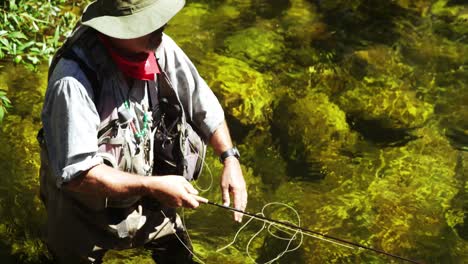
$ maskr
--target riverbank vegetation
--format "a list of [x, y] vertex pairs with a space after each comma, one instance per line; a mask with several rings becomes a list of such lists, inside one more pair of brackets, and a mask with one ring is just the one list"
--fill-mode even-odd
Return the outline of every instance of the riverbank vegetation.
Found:
[[12, 60], [16, 63], [22, 63], [31, 67], [37, 65], [42, 62], [48, 61], [65, 38], [71, 31], [79, 19], [78, 13], [82, 10], [83, 5], [89, 1], [51, 0], [9, 0], [1, 2], [2, 9], [0, 13], [0, 60]]
[[[56, 49], [61, 45], [65, 38], [73, 29], [79, 19], [78, 15], [88, 1], [52, 0], [4, 0], [0, 2], [0, 57], [1, 67], [5, 67], [5, 63], [11, 62], [23, 65], [30, 70], [37, 70], [38, 65], [48, 63], [52, 57]], [[7, 109], [11, 106], [7, 97], [8, 87], [0, 87], [0, 104], [0, 125]]]

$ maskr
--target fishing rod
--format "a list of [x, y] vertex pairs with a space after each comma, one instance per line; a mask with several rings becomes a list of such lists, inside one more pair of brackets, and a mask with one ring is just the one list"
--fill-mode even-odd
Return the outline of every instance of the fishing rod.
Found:
[[303, 232], [311, 234], [336, 241], [346, 244], [354, 246], [359, 248], [369, 250], [381, 254], [398, 259], [411, 263], [421, 264], [421, 263], [413, 260], [396, 255], [379, 249], [373, 248], [357, 243], [318, 232], [288, 223], [268, 218], [261, 215], [258, 215], [237, 209], [232, 207], [226, 206], [209, 201], [206, 201], [206, 205], [207, 204], [231, 211], [241, 213], [254, 218], [260, 220], [280, 225], [287, 228], [295, 230], [299, 230]]

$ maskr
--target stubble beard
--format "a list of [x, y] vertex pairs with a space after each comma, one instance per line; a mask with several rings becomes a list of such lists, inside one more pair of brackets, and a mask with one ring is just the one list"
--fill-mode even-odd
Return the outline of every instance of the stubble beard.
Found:
[[160, 45], [162, 41], [162, 33], [159, 33], [151, 35], [148, 41], [146, 49], [150, 51], [155, 51]]

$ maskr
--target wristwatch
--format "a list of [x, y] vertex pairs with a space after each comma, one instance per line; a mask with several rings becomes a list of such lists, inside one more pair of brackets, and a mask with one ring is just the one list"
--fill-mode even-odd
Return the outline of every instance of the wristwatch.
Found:
[[237, 158], [239, 161], [240, 157], [240, 154], [236, 146], [225, 151], [220, 155], [219, 159], [221, 163], [224, 163], [225, 159], [231, 156], [233, 156]]

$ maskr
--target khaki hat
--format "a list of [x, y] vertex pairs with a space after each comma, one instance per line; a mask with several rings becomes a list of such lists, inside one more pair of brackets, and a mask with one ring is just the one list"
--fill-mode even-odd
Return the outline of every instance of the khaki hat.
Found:
[[129, 39], [141, 37], [154, 31], [165, 25], [170, 19], [182, 9], [185, 4], [185, 0], [97, 0], [86, 7], [81, 19], [82, 24], [91, 27], [108, 36], [121, 39]]

